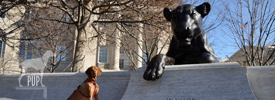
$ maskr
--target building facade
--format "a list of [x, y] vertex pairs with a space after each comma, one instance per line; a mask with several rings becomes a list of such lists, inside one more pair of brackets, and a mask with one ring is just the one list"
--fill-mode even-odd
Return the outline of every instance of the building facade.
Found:
[[20, 27], [17, 26], [21, 24], [22, 17], [24, 13], [21, 12], [25, 12], [25, 10], [23, 6], [18, 6], [11, 9], [7, 12], [4, 11], [6, 11], [6, 6], [3, 2], [0, 6], [1, 6], [1, 12], [5, 12], [5, 13], [1, 13], [0, 22], [0, 33], [1, 37], [0, 44], [0, 52], [1, 56], [0, 61], [0, 74], [2, 74], [7, 73], [5, 74], [14, 73], [20, 73], [21, 71], [21, 69], [19, 67], [18, 53], [19, 49], [19, 42], [18, 38], [20, 37], [20, 33], [23, 29]]
[[[271, 63], [272, 61], [274, 62], [275, 57], [274, 48], [275, 50], [275, 45], [269, 45], [271, 46], [267, 46], [262, 50], [264, 50], [262, 56], [263, 54], [262, 60], [260, 60], [261, 58], [259, 55], [261, 54], [259, 50], [257, 52], [257, 47], [252, 47], [254, 48], [254, 52], [253, 52], [255, 59], [254, 57], [255, 62], [254, 60], [256, 66], [259, 66], [261, 61], [261, 63], [265, 63], [268, 59], [268, 61], [267, 63]], [[237, 62], [242, 66], [249, 66], [244, 49], [245, 48], [242, 48], [235, 53], [229, 58], [229, 62]], [[248, 46], [246, 46], [247, 52], [250, 56], [252, 55], [252, 51], [250, 47]], [[271, 64], [274, 65], [275, 65], [275, 63]]]
[[[48, 23], [44, 21], [38, 22], [33, 21], [36, 12], [43, 12], [33, 8], [23, 7], [23, 6], [10, 10], [0, 17], [1, 34], [7, 36], [2, 38], [1, 45], [1, 60], [2, 65], [0, 70], [1, 74], [18, 73], [22, 73], [21, 66], [19, 64], [27, 60], [36, 59], [41, 58], [46, 51], [50, 50], [54, 52], [54, 58], [49, 58], [45, 67], [44, 72], [71, 72], [72, 68], [74, 51], [75, 49], [76, 29], [69, 25], [63, 24], [59, 24], [54, 22]], [[83, 70], [84, 70], [91, 66], [97, 66], [104, 70], [134, 70], [137, 68], [146, 66], [146, 61], [155, 55], [160, 53], [164, 54], [167, 52], [169, 44], [166, 40], [171, 38], [168, 33], [162, 32], [162, 35], [152, 35], [151, 38], [146, 37], [147, 33], [154, 34], [154, 33], [148, 31], [150, 26], [147, 26], [141, 23], [137, 23], [138, 28], [133, 28], [129, 25], [124, 25], [116, 23], [94, 23], [89, 27], [89, 31], [84, 38], [87, 42], [85, 44], [85, 54]], [[23, 27], [21, 27], [11, 34], [6, 35], [8, 33], [14, 28], [10, 27], [14, 27], [22, 22], [30, 24]], [[133, 34], [130, 34], [122, 31], [117, 27], [126, 27], [130, 29]], [[46, 27], [53, 27], [51, 29], [61, 27], [58, 31], [54, 30], [49, 31]], [[27, 69], [26, 72], [40, 72], [35, 69]], [[102, 15], [100, 20], [111, 20]], [[146, 40], [151, 40], [157, 38], [156, 42], [146, 42]], [[62, 12], [55, 12], [55, 16], [62, 15]], [[51, 11], [45, 14], [38, 14], [42, 16], [50, 15]], [[44, 34], [48, 36], [43, 39], [39, 39]], [[114, 16], [121, 16], [120, 13]], [[91, 17], [94, 19], [99, 18], [98, 17]], [[64, 29], [65, 25], [69, 29]], [[9, 41], [3, 41], [5, 38]], [[36, 25], [34, 29], [32, 25]], [[149, 47], [153, 47], [152, 49], [148, 49]], [[50, 35], [54, 34], [58, 36]], [[18, 38], [13, 40], [12, 38]], [[66, 33], [65, 35], [61, 33]]]

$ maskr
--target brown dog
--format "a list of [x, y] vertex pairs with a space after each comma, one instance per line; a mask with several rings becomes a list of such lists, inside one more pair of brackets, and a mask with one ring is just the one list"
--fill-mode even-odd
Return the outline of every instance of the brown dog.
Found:
[[97, 83], [96, 84], [97, 76], [100, 76], [102, 72], [99, 68], [95, 66], [92, 66], [88, 68], [85, 73], [86, 73], [88, 77], [82, 84], [78, 86], [77, 91], [76, 89], [67, 100], [92, 100], [93, 96], [95, 97], [95, 100], [98, 100], [98, 97], [99, 87]]

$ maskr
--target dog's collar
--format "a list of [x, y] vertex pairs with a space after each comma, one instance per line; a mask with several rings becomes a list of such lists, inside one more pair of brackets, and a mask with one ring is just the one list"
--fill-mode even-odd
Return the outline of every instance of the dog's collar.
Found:
[[93, 83], [97, 83], [93, 81], [88, 81], [86, 80], [82, 83], [86, 82]]

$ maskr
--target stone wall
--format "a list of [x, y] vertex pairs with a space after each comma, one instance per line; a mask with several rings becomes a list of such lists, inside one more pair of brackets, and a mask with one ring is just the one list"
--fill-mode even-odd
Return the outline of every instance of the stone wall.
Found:
[[[41, 84], [38, 84], [38, 86], [33, 86], [32, 82], [29, 82], [29, 87], [28, 84], [28, 79], [27, 75], [22, 77], [21, 81], [22, 87], [19, 87], [19, 84], [18, 79], [20, 76], [19, 74], [15, 75], [0, 75], [0, 100], [43, 100], [44, 98], [44, 93], [46, 93], [46, 99], [49, 100], [64, 100], [68, 98], [73, 92], [77, 87], [79, 85], [87, 78], [85, 73], [44, 73], [43, 76], [42, 83], [46, 86], [42, 88]], [[104, 72], [98, 79], [97, 83], [98, 83], [100, 87], [99, 98], [101, 100], [120, 100], [122, 97], [127, 87], [130, 76], [130, 72]]]
[[[212, 81], [214, 80], [218, 81], [213, 83], [217, 84], [221, 86], [224, 84], [234, 85], [232, 82], [242, 83], [240, 84], [243, 85], [247, 84], [243, 81], [248, 79], [249, 86], [253, 93], [255, 98], [259, 100], [275, 100], [275, 66], [251, 67], [246, 68], [244, 67], [239, 68], [235, 66], [237, 63], [233, 63], [233, 68], [225, 68], [227, 66], [232, 67], [232, 63], [223, 63], [221, 64], [208, 64], [186, 65], [180, 65], [167, 67], [162, 78], [154, 82], [148, 81], [143, 80], [141, 75], [144, 69], [140, 68], [138, 71], [130, 72], [126, 72], [121, 71], [117, 72], [103, 72], [101, 76], [99, 77], [97, 82], [100, 87], [99, 96], [99, 100], [121, 100], [125, 94], [129, 96], [129, 92], [125, 92], [130, 90], [130, 83], [138, 83], [144, 90], [138, 92], [148, 92], [150, 93], [145, 95], [157, 95], [157, 92], [161, 91], [161, 89], [178, 89], [173, 86], [162, 86], [162, 88], [158, 88], [159, 85], [164, 84], [174, 84], [183, 82], [183, 85], [195, 85], [190, 87], [185, 87], [185, 89], [191, 91], [183, 91], [184, 94], [189, 93], [191, 97], [187, 97], [184, 99], [197, 100], [203, 100], [202, 98], [198, 98], [198, 94], [190, 94], [191, 92], [194, 93], [197, 91], [208, 91], [207, 89], [199, 88], [203, 90], [192, 90], [193, 88], [198, 87], [206, 87], [204, 86], [195, 86], [204, 84], [206, 83], [198, 84], [191, 84], [194, 83], [199, 83], [199, 81], [203, 81], [207, 82], [207, 79], [202, 79], [199, 77], [204, 77], [211, 78], [213, 75]], [[86, 75], [83, 73], [43, 73], [43, 82], [44, 87], [38, 84], [32, 82], [28, 82], [30, 77], [38, 74], [26, 75], [22, 77], [21, 82], [22, 87], [19, 86], [19, 81], [20, 74], [14, 75], [0, 75], [0, 100], [43, 100], [46, 92], [46, 100], [62, 100], [67, 99], [76, 88], [86, 79]], [[228, 80], [222, 76], [229, 78], [232, 74], [234, 79], [237, 78], [244, 77], [243, 74], [239, 77], [238, 73], [242, 73], [247, 71], [247, 78], [239, 82], [235, 80], [225, 82], [222, 80]], [[153, 90], [145, 89], [143, 88], [149, 85], [155, 86]], [[167, 99], [171, 100], [180, 99], [178, 98], [168, 97], [163, 99], [165, 100]], [[217, 89], [222, 88], [212, 85], [207, 84], [211, 87], [211, 86]], [[180, 76], [174, 75], [182, 72], [186, 72]], [[179, 78], [183, 76], [182, 80], [171, 80], [173, 79]], [[231, 92], [226, 90], [220, 90], [224, 92]], [[214, 70], [218, 73], [209, 73], [214, 71]], [[233, 87], [231, 90], [238, 89]], [[224, 66], [223, 68], [219, 68], [219, 66]], [[230, 73], [231, 70], [235, 73]], [[220, 79], [222, 84], [219, 84]], [[164, 81], [166, 80], [170, 80], [172, 81]], [[240, 89], [244, 91], [244, 88]], [[221, 76], [217, 76], [220, 74]], [[139, 79], [141, 80], [134, 80]], [[149, 92], [154, 91], [156, 92]]]
[[254, 95], [257, 99], [258, 100], [275, 100], [275, 66], [257, 66], [255, 67], [247, 67], [247, 75], [249, 83]]

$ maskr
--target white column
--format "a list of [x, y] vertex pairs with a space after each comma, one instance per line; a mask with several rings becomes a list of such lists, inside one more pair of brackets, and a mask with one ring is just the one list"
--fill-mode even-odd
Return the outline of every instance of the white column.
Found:
[[111, 69], [116, 70], [120, 70], [119, 65], [120, 51], [121, 42], [120, 38], [120, 34], [121, 34], [119, 30], [117, 30], [115, 35], [114, 36], [114, 45], [113, 50], [114, 48], [113, 53], [113, 68]]
[[[113, 50], [114, 48], [113, 53], [113, 60], [112, 58], [113, 65], [112, 69], [115, 70], [120, 70], [119, 65], [120, 54], [121, 40], [120, 41], [121, 36], [121, 32], [117, 29], [116, 30], [116, 34], [114, 34], [114, 43]], [[116, 16], [116, 17], [118, 20], [121, 15], [118, 13]], [[120, 27], [120, 23], [116, 23], [118, 27], [119, 29]], [[121, 7], [116, 7], [114, 8], [119, 10], [120, 8]]]
[[142, 40], [143, 30], [143, 25], [141, 22], [139, 25], [139, 31], [141, 32], [137, 33], [137, 42], [138, 40], [137, 44], [137, 48], [136, 46], [137, 50], [137, 54], [138, 54], [136, 63], [136, 67], [138, 68], [142, 67], [142, 60], [143, 62], [142, 55], [142, 45], [143, 47], [142, 43], [143, 44]]

